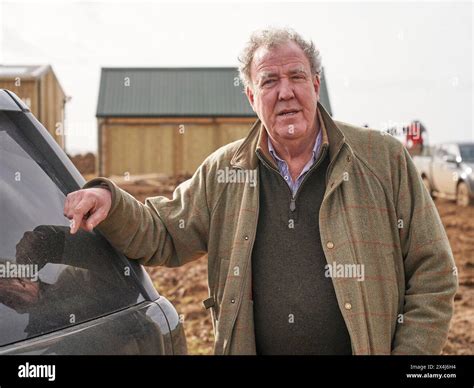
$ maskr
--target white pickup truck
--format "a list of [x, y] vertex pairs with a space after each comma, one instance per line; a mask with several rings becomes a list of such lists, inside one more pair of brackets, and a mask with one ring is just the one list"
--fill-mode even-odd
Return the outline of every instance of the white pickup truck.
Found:
[[425, 147], [421, 155], [413, 157], [414, 162], [420, 173], [426, 187], [433, 197], [441, 197], [456, 200], [457, 204], [461, 206], [467, 206], [472, 203], [474, 192], [474, 142], [458, 142], [432, 146], [434, 147]]

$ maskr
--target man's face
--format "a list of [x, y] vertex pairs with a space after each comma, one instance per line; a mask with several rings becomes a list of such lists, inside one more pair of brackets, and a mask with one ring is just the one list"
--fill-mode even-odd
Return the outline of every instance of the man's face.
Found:
[[269, 132], [271, 138], [281, 141], [289, 141], [303, 138], [314, 130], [317, 105], [319, 98], [320, 81], [318, 76], [311, 76], [310, 64], [302, 49], [295, 42], [289, 42], [271, 49], [261, 47], [256, 50], [251, 67], [251, 76], [253, 88], [248, 87], [246, 93], [252, 107]]

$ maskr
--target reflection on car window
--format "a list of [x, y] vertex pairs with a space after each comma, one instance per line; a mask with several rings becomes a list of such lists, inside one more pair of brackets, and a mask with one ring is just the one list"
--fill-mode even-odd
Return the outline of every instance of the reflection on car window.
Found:
[[0, 322], [0, 346], [83, 322], [135, 304], [144, 299], [131, 276], [127, 261], [118, 256], [105, 239], [96, 234], [81, 231], [74, 235], [69, 234], [69, 221], [62, 215], [65, 196], [43, 170], [6, 131], [0, 130]]

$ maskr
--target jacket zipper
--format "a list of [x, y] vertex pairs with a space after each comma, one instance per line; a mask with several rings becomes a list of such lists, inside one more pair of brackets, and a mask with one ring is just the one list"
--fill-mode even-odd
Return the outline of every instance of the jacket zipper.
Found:
[[[308, 174], [304, 178], [294, 197], [290, 188], [284, 179], [281, 175], [280, 172], [267, 163], [264, 156], [262, 155], [261, 159], [264, 164], [269, 168], [277, 173], [285, 183], [287, 187], [291, 197], [290, 204], [290, 210], [293, 211], [296, 209], [296, 198], [303, 184], [307, 178]], [[229, 340], [226, 347], [224, 345], [223, 354], [229, 354], [230, 348], [230, 342], [236, 319], [242, 302], [244, 289], [244, 284], [241, 285], [239, 293], [239, 297], [237, 301], [236, 312], [233, 317], [232, 322], [230, 326], [232, 330], [229, 335]], [[253, 248], [255, 241], [258, 224], [259, 214], [259, 202], [260, 198], [259, 191], [259, 182], [255, 188], [257, 191], [256, 220], [255, 226], [249, 250], [250, 257], [252, 254]], [[308, 173], [318, 166], [326, 155], [327, 147], [323, 145], [320, 158], [308, 171]], [[244, 276], [245, 276], [249, 262], [249, 260], [245, 260]]]
[[290, 211], [293, 212], [296, 210], [296, 200], [303, 186], [303, 185], [310, 175], [310, 173], [320, 165], [326, 154], [327, 147], [323, 146], [321, 150], [320, 156], [316, 163], [308, 170], [296, 192], [294, 195], [291, 189], [287, 183], [281, 175], [280, 171], [276, 169], [268, 163], [262, 155], [261, 160], [267, 167], [276, 172], [285, 183], [285, 184], [288, 189], [290, 196]]

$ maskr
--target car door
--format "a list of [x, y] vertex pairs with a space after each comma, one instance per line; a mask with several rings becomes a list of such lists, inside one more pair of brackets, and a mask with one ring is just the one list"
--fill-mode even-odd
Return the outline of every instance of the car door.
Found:
[[[100, 234], [81, 231], [75, 235], [69, 234], [69, 221], [63, 214], [65, 196], [75, 184], [73, 180], [66, 182], [63, 175], [56, 173], [66, 165], [59, 163], [54, 167], [52, 161], [55, 157], [53, 150], [46, 147], [43, 155], [39, 150], [40, 144], [35, 144], [20, 130], [39, 131], [33, 121], [22, 112], [1, 110], [6, 107], [0, 103], [0, 353], [13, 353], [22, 348], [38, 351], [46, 346], [53, 354], [101, 354], [108, 353], [173, 354], [172, 336], [184, 335], [175, 310], [155, 291], [140, 265], [129, 261], [115, 250]], [[49, 347], [42, 341], [55, 346]]]
[[445, 162], [446, 166], [446, 193], [453, 196], [456, 195], [457, 188], [457, 184], [459, 180], [461, 172], [459, 166], [459, 161], [461, 160], [459, 146], [456, 144], [448, 144], [446, 148], [447, 153]]
[[434, 156], [433, 161], [433, 181], [435, 182], [436, 190], [444, 194], [453, 195], [453, 184], [454, 174], [456, 170], [456, 165], [448, 161], [451, 156], [450, 154], [451, 144], [445, 144], [438, 147], [437, 151]]
[[444, 173], [445, 173], [444, 166], [444, 158], [446, 154], [446, 149], [445, 151], [444, 145], [437, 145], [434, 150], [432, 162], [432, 179], [433, 185], [435, 190], [439, 192], [444, 193], [444, 178], [445, 180]]

